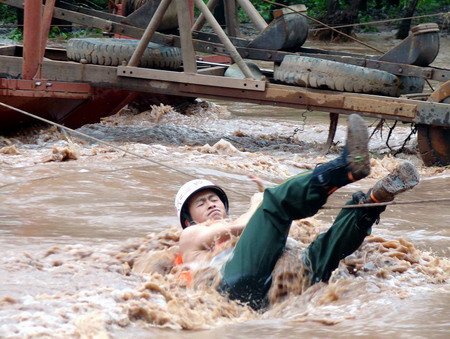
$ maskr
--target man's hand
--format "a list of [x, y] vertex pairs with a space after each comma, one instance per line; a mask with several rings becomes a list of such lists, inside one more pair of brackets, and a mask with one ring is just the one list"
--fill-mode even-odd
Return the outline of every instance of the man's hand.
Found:
[[265, 189], [265, 185], [264, 185], [262, 180], [258, 177], [253, 175], [248, 175], [247, 177], [253, 181], [253, 182], [257, 184], [258, 190], [259, 192], [263, 192]]

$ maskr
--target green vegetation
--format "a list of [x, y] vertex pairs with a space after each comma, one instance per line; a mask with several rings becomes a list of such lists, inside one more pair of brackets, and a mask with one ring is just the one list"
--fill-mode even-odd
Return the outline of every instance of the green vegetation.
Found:
[[12, 24], [16, 22], [17, 20], [17, 13], [15, 9], [7, 5], [1, 4], [0, 5], [0, 22], [6, 24]]
[[14, 28], [9, 34], [8, 32], [7, 38], [8, 38], [15, 41], [19, 41], [23, 40], [23, 32], [22, 30], [18, 28]]
[[102, 31], [99, 29], [88, 29], [90, 28], [80, 30], [75, 32], [68, 32], [61, 30], [59, 27], [55, 26], [51, 28], [48, 38], [53, 39], [61, 39], [66, 40], [72, 38], [89, 37], [102, 36]]
[[[412, 0], [362, 0], [359, 12], [360, 22], [367, 22], [375, 20], [385, 20], [389, 18], [399, 18], [403, 12], [410, 4]], [[277, 3], [287, 6], [298, 4], [304, 4], [308, 9], [308, 15], [315, 18], [321, 17], [326, 15], [330, 0], [269, 0], [265, 1], [259, 0], [253, 0], [252, 2], [256, 8], [267, 21], [272, 20], [272, 10], [281, 7], [274, 4]], [[450, 8], [450, 0], [419, 0], [416, 9], [416, 15], [434, 14], [440, 12], [448, 11]], [[340, 9], [344, 9], [348, 7], [352, 4], [353, 0], [336, 0]], [[247, 17], [242, 12], [242, 18]], [[429, 21], [429, 19], [425, 19], [421, 21]], [[273, 2], [269, 4], [267, 1]]]
[[[71, 38], [90, 37], [102, 37], [102, 31], [98, 29], [84, 29], [74, 32], [69, 32], [63, 31], [58, 27], [52, 27], [49, 33], [48, 38], [53, 39], [60, 39], [67, 40]], [[9, 33], [8, 32], [7, 38], [16, 41], [23, 41], [23, 30], [16, 28]]]
[[[23, 40], [23, 31], [21, 25], [23, 19], [22, 14], [22, 10], [6, 5], [0, 3], [0, 23], [6, 26], [17, 25], [17, 27], [11, 29], [6, 33], [3, 34], [8, 38], [17, 41]], [[100, 29], [88, 28], [72, 31], [72, 29], [65, 29], [62, 27], [56, 25], [51, 27], [49, 34], [49, 38], [54, 39], [63, 39], [65, 40], [76, 37], [97, 36], [101, 36], [102, 32]], [[84, 6], [88, 6], [96, 9], [107, 10], [108, 6], [108, 0], [91, 0], [87, 1], [71, 1]]]

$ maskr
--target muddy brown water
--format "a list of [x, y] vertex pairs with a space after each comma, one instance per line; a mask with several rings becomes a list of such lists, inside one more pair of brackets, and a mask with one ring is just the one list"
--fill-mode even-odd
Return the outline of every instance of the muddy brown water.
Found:
[[[179, 338], [344, 337], [364, 336], [369, 337], [447, 338], [450, 332], [450, 202], [403, 204], [389, 206], [363, 247], [343, 264], [335, 281], [314, 286], [301, 295], [293, 295], [260, 314], [227, 300], [211, 290], [185, 288], [174, 275], [130, 272], [129, 264], [150, 253], [154, 262], [163, 262], [166, 251], [175, 248], [178, 234], [173, 198], [180, 185], [194, 177], [205, 177], [222, 185], [229, 192], [232, 216], [237, 216], [245, 211], [256, 188], [246, 175], [259, 175], [267, 185], [279, 183], [293, 174], [312, 168], [318, 163], [332, 159], [338, 153], [324, 154], [323, 147], [327, 133], [327, 115], [323, 113], [223, 102], [201, 102], [194, 107], [195, 115], [183, 116], [166, 108], [135, 115], [124, 114], [106, 119], [102, 123], [86, 126], [79, 130], [144, 156], [146, 160], [74, 137], [68, 141], [62, 133], [45, 130], [33, 136], [0, 140], [0, 275], [0, 338], [64, 337], [97, 338]], [[424, 168], [414, 152], [389, 157], [385, 131], [375, 134], [370, 143], [373, 169], [370, 177], [339, 190], [329, 199], [328, 206], [342, 205], [354, 191], [368, 189], [400, 161], [409, 160], [418, 167], [422, 181], [416, 188], [398, 197], [399, 202], [450, 198], [450, 169]], [[339, 210], [324, 209], [311, 221], [313, 235], [328, 228]], [[400, 147], [411, 131], [408, 125], [395, 129], [389, 143], [394, 149]], [[450, 52], [448, 37], [442, 37], [438, 65], [448, 65]], [[342, 116], [336, 136], [336, 151], [344, 143], [346, 118]], [[381, 47], [396, 43], [382, 35], [368, 39]], [[306, 238], [298, 227], [293, 237], [306, 245]], [[71, 153], [76, 160], [56, 161]], [[407, 146], [414, 151], [415, 141], [413, 137]], [[376, 121], [366, 119], [372, 130]], [[352, 43], [348, 49], [360, 51]]]

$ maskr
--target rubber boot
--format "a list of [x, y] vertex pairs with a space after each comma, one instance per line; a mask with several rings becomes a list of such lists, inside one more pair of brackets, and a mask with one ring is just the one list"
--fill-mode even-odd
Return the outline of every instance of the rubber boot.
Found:
[[356, 114], [351, 114], [348, 120], [347, 135], [346, 144], [343, 151], [339, 157], [327, 163], [320, 165], [313, 170], [313, 183], [321, 186], [326, 190], [327, 194], [331, 194], [337, 189], [348, 184], [364, 178], [370, 174], [370, 161], [368, 151], [368, 131], [363, 119]]
[[367, 195], [366, 202], [370, 203], [391, 202], [397, 194], [404, 192], [416, 186], [420, 180], [419, 174], [415, 167], [409, 162], [405, 161], [398, 166], [389, 174], [384, 178], [376, 183], [369, 191]]
[[[377, 182], [366, 194], [360, 191], [353, 194], [353, 200], [359, 204], [389, 202], [393, 200], [396, 195], [411, 189], [417, 185], [420, 179], [417, 171], [413, 165], [408, 162], [404, 162], [397, 167], [385, 177]], [[361, 208], [361, 214], [359, 222], [359, 226], [369, 228], [374, 224], [378, 224], [380, 218], [380, 214], [386, 209], [386, 206], [369, 206], [366, 208]]]

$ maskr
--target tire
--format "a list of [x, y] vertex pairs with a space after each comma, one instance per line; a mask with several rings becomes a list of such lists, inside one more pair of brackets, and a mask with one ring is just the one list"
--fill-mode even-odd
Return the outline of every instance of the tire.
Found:
[[279, 67], [277, 67], [274, 73], [274, 79], [284, 83], [308, 87], [334, 90], [348, 92], [366, 93], [379, 94], [387, 96], [399, 96], [399, 79], [394, 75], [385, 71], [370, 69], [358, 66], [327, 60], [303, 56], [287, 55], [283, 60]]
[[[418, 137], [417, 139], [419, 148], [419, 152], [423, 162], [427, 166], [446, 166], [450, 165], [450, 128], [440, 126], [424, 125], [417, 125], [418, 129]], [[436, 91], [437, 95], [434, 99], [438, 102], [445, 103], [450, 105], [450, 97], [447, 96], [448, 90], [446, 90], [448, 83], [445, 83], [440, 92], [439, 87]]]
[[[129, 39], [113, 39], [87, 38], [85, 39], [69, 39], [67, 46], [67, 57], [71, 60], [79, 62], [84, 59], [91, 64], [110, 66], [117, 66], [129, 61], [139, 42], [140, 41]], [[173, 47], [162, 46], [151, 42], [146, 49], [141, 59], [140, 67], [165, 69], [174, 70], [180, 68], [182, 62], [181, 49]]]
[[418, 125], [418, 142], [420, 155], [423, 161], [426, 166], [446, 166], [450, 165], [450, 129], [438, 126], [422, 125]]

